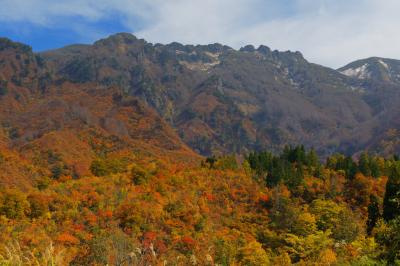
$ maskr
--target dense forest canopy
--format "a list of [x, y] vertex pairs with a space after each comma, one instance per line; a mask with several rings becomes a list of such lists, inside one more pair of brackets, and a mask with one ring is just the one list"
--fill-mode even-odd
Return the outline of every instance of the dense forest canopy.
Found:
[[39, 178], [32, 189], [23, 191], [16, 189], [2, 189], [0, 195], [0, 231], [2, 242], [0, 262], [5, 265], [12, 265], [16, 263], [48, 265], [51, 261], [59, 265], [68, 263], [72, 265], [153, 265], [160, 262], [170, 265], [306, 265], [394, 265], [400, 258], [400, 162], [397, 156], [386, 158], [362, 153], [358, 160], [339, 154], [331, 156], [322, 161], [312, 149], [308, 150], [302, 146], [287, 147], [279, 154], [266, 151], [249, 153], [241, 160], [236, 156], [211, 157], [192, 163], [170, 161], [141, 154], [100, 157], [92, 162], [92, 174], [84, 177], [74, 177], [60, 171], [46, 179]]

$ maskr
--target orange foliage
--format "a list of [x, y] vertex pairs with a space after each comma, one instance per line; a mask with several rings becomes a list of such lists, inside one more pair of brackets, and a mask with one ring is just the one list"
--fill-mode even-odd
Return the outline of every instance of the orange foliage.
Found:
[[211, 193], [204, 192], [204, 195], [206, 199], [210, 202], [215, 201], [216, 199], [216, 197]]
[[264, 194], [260, 194], [258, 201], [263, 204], [265, 204], [269, 202], [270, 198], [268, 195]]
[[99, 217], [109, 219], [113, 217], [113, 211], [111, 210], [100, 210], [99, 209], [98, 214]]
[[96, 215], [92, 213], [88, 213], [85, 217], [86, 220], [89, 225], [94, 226], [98, 223], [97, 222], [98, 219]]
[[61, 182], [65, 182], [72, 179], [72, 176], [68, 175], [63, 175], [65, 176], [61, 176], [58, 180]]
[[63, 244], [68, 245], [75, 245], [80, 243], [79, 239], [78, 239], [72, 235], [66, 232], [57, 236], [56, 241], [57, 241]]
[[155, 232], [146, 232], [143, 234], [142, 241], [142, 246], [145, 248], [149, 248], [151, 244], [155, 241], [157, 237], [157, 233]]

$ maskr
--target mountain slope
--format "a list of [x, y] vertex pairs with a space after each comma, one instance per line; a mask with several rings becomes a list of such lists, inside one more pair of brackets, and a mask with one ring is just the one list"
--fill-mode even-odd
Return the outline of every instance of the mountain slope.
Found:
[[374, 110], [374, 116], [372, 120], [368, 122], [366, 126], [373, 128], [373, 134], [364, 147], [370, 150], [382, 154], [399, 153], [400, 149], [399, 136], [398, 132], [400, 125], [399, 117], [400, 111], [400, 60], [375, 57], [371, 57], [366, 59], [355, 61], [337, 70], [353, 79], [353, 86], [360, 88], [366, 92], [364, 98]]
[[334, 70], [307, 62], [299, 52], [285, 52], [271, 51], [267, 46], [261, 46], [257, 49], [250, 45], [238, 51], [220, 44], [192, 46], [173, 43], [168, 45], [152, 44], [128, 34], [118, 34], [90, 45], [77, 45], [41, 54], [45, 61], [52, 67], [59, 83], [67, 80], [74, 83], [94, 82], [109, 86], [119, 86], [126, 94], [138, 97], [152, 107], [177, 130], [184, 141], [196, 151], [206, 155], [230, 152], [245, 152], [249, 150], [267, 148], [276, 150], [289, 143], [303, 143], [307, 146], [315, 146], [322, 155], [338, 151], [352, 153], [363, 147], [374, 135], [375, 128], [380, 126], [374, 120], [382, 111], [382, 100], [369, 88], [366, 94], [365, 84]]
[[[67, 82], [56, 82], [51, 68], [27, 47], [2, 39], [0, 57], [3, 63], [0, 67], [3, 93], [0, 97], [1, 143], [0, 182], [5, 185], [28, 186], [42, 176], [63, 175], [80, 176], [90, 174], [89, 168], [93, 160], [99, 157], [125, 156], [129, 158], [138, 154], [151, 154], [156, 157], [170, 157], [176, 160], [182, 159], [199, 158], [180, 139], [176, 132], [156, 113], [135, 97], [122, 94], [120, 88], [92, 83], [79, 84]], [[30, 165], [30, 170], [26, 169], [26, 165]]]
[[[396, 78], [397, 60], [374, 58], [352, 63], [338, 71], [308, 62], [299, 52], [286, 52], [272, 51], [266, 46], [254, 47], [249, 45], [238, 50], [219, 44], [193, 46], [174, 43], [166, 45], [149, 43], [130, 34], [120, 33], [98, 41], [91, 45], [72, 45], [61, 49], [35, 54], [26, 46], [4, 41], [2, 52], [3, 62], [2, 84], [13, 87], [12, 91], [4, 94], [3, 113], [27, 104], [31, 101], [36, 102], [36, 98], [51, 98], [57, 96], [61, 102], [54, 105], [63, 107], [63, 99], [76, 94], [84, 100], [80, 105], [85, 106], [87, 100], [93, 108], [103, 100], [99, 95], [117, 95], [123, 102], [132, 97], [145, 106], [146, 110], [154, 110], [172, 134], [175, 128], [179, 136], [175, 136], [173, 143], [184, 142], [196, 152], [204, 155], [265, 149], [280, 150], [286, 144], [302, 143], [309, 147], [315, 147], [320, 154], [325, 155], [338, 151], [353, 154], [367, 147], [379, 153], [379, 144], [389, 132], [399, 127], [397, 122], [400, 84]], [[108, 133], [126, 135], [126, 129], [116, 123], [117, 132]], [[68, 102], [66, 109], [78, 109], [78, 113], [84, 111]], [[55, 128], [54, 124], [42, 123], [42, 128]], [[76, 120], [61, 115], [55, 120]], [[393, 152], [399, 151], [396, 145], [389, 149]], [[98, 122], [95, 126], [104, 128], [104, 124]], [[40, 114], [45, 118], [47, 108]], [[14, 49], [21, 49], [16, 57]], [[365, 73], [360, 70], [364, 65]], [[104, 117], [97, 120], [104, 122]]]

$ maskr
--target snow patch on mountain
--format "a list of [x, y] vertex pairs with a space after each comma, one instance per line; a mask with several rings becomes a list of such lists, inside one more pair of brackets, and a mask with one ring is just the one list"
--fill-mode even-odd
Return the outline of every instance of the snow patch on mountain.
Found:
[[379, 63], [383, 66], [388, 70], [389, 70], [389, 68], [388, 64], [386, 64], [383, 60], [379, 60]]
[[341, 71], [341, 73], [347, 76], [359, 78], [357, 79], [363, 79], [370, 78], [371, 74], [368, 70], [369, 64], [365, 64], [361, 66], [356, 68], [351, 68]]

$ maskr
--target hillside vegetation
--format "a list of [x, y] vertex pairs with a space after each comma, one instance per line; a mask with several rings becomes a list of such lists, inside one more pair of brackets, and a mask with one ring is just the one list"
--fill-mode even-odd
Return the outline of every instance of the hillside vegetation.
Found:
[[400, 263], [400, 164], [398, 156], [400, 145], [400, 104], [399, 61], [380, 58], [365, 59], [335, 70], [307, 62], [299, 52], [271, 51], [267, 46], [247, 46], [237, 50], [219, 44], [194, 46], [175, 43], [165, 45], [148, 43], [129, 34], [118, 34], [89, 45], [73, 45], [57, 50], [34, 54], [29, 46], [0, 38], [0, 265], [312, 265], [396, 265]]
[[25, 265], [53, 263], [60, 265], [273, 265], [391, 265], [400, 257], [399, 251], [400, 237], [399, 233], [400, 217], [399, 193], [400, 189], [400, 163], [397, 158], [388, 160], [363, 154], [358, 162], [339, 154], [328, 158], [323, 165], [313, 151], [307, 152], [302, 146], [287, 149], [277, 156], [267, 152], [252, 153], [240, 164], [234, 156], [211, 158], [190, 164], [173, 162], [162, 158], [150, 157], [140, 153], [121, 156], [98, 158], [91, 163], [91, 174], [78, 178], [63, 174], [50, 178], [37, 180], [31, 188], [23, 191], [16, 189], [2, 189], [0, 195], [0, 234], [2, 245], [0, 262], [6, 265], [17, 265], [18, 260]]

